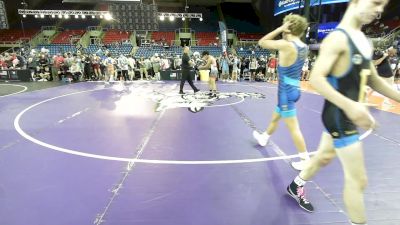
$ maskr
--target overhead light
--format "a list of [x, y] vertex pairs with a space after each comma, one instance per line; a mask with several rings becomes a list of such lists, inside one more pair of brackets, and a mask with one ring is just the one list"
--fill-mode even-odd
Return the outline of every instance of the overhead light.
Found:
[[185, 21], [185, 19], [186, 18], [182, 17], [182, 21]]
[[160, 16], [160, 20], [163, 21], [164, 21], [165, 17], [164, 19], [164, 16]]
[[[89, 18], [91, 15], [93, 19], [94, 19], [99, 17], [105, 19], [104, 18], [108, 20], [113, 20], [114, 19], [111, 13], [107, 11], [101, 11], [79, 10], [36, 10], [18, 9], [18, 13], [21, 19], [22, 18], [27, 18], [31, 16], [35, 18], [44, 18], [48, 17], [53, 19], [59, 17], [57, 18], [63, 19], [63, 18], [67, 19], [72, 17], [86, 19], [84, 18]], [[171, 15], [170, 13], [168, 16]]]
[[201, 21], [203, 21], [203, 18], [198, 19]]
[[105, 14], [104, 18], [107, 20], [112, 20], [113, 19], [111, 14], [107, 13], [108, 14]]
[[169, 19], [170, 21], [174, 21], [175, 17], [174, 16], [170, 16]]

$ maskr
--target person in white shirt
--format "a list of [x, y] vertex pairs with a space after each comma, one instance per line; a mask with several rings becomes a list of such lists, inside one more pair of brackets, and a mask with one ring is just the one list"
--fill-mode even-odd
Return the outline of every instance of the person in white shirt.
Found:
[[114, 81], [115, 67], [114, 68], [115, 61], [112, 57], [111, 53], [110, 53], [106, 56], [108, 56], [104, 61], [104, 65], [106, 66], [105, 79], [106, 82], [110, 81]]
[[135, 76], [136, 65], [136, 61], [131, 55], [128, 57], [129, 69], [129, 76], [131, 82]]
[[182, 61], [182, 59], [178, 56], [180, 55], [177, 55], [174, 61], [174, 67], [176, 70], [180, 70], [181, 69]]
[[258, 62], [256, 58], [254, 57], [253, 57], [250, 62], [249, 67], [251, 74], [251, 78], [250, 78], [251, 80], [249, 81], [254, 81], [255, 79], [256, 69], [257, 71], [258, 66]]
[[307, 57], [302, 68], [302, 73], [301, 80], [306, 81], [310, 80], [309, 79], [309, 58]]
[[239, 71], [240, 66], [240, 62], [237, 56], [235, 54], [233, 57], [232, 64], [233, 62], [232, 67], [232, 82], [237, 82]]
[[140, 71], [141, 80], [143, 80], [143, 75], [145, 75], [145, 78], [148, 79], [148, 72], [146, 62], [144, 58], [142, 56], [141, 58], [138, 62], [139, 67]]
[[78, 81], [81, 78], [82, 74], [82, 70], [80, 66], [76, 60], [74, 61], [72, 61], [71, 64], [70, 68], [70, 72], [72, 75], [74, 81]]
[[169, 58], [163, 57], [162, 57], [160, 61], [160, 67], [162, 71], [168, 70], [170, 67], [170, 63], [168, 59]]
[[160, 80], [160, 62], [161, 60], [159, 56], [158, 57], [158, 53], [157, 53], [152, 57], [151, 57], [150, 61], [151, 61], [153, 69], [156, 79], [156, 80]]
[[122, 81], [122, 80], [126, 81], [128, 77], [129, 63], [129, 62], [128, 58], [124, 55], [122, 53], [118, 59], [118, 67], [120, 68], [121, 72], [121, 76], [119, 76], [119, 80]]
[[[147, 57], [144, 61], [144, 62], [146, 69], [146, 70], [148, 74], [150, 70], [151, 72], [151, 70], [153, 66], [153, 65], [150, 59], [148, 58]], [[148, 77], [147, 74], [146, 76]]]

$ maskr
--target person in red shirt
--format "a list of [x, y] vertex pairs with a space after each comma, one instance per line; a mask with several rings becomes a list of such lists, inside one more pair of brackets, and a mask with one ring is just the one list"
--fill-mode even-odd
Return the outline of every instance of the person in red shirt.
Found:
[[64, 62], [64, 58], [59, 52], [55, 57], [54, 55], [53, 62], [53, 69], [52, 74], [54, 78], [57, 73], [59, 80], [62, 80], [60, 69], [61, 66]]
[[3, 56], [0, 56], [0, 65], [1, 69], [6, 69], [7, 67], [7, 62], [6, 64], [5, 60]]
[[277, 80], [276, 73], [277, 59], [274, 54], [271, 54], [271, 56], [268, 62], [267, 75], [267, 82], [270, 81]]

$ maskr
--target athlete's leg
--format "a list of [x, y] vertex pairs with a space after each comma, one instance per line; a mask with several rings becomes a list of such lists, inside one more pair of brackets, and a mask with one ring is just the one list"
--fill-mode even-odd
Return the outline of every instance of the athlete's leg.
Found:
[[209, 77], [208, 83], [209, 87], [210, 95], [212, 94], [213, 89], [213, 85], [211, 77]]
[[144, 69], [142, 68], [140, 68], [140, 75], [142, 81], [143, 79]]
[[278, 123], [281, 117], [279, 113], [275, 111], [274, 110], [271, 121], [265, 132], [266, 134], [271, 135], [275, 132], [278, 126]]
[[310, 160], [310, 164], [309, 162], [306, 167], [299, 173], [300, 178], [301, 178], [306, 181], [311, 180], [319, 170], [323, 167], [327, 165], [336, 157], [336, 153], [334, 149], [333, 140], [330, 134], [324, 132], [321, 137], [317, 152]]
[[[282, 115], [284, 115], [284, 120], [288, 128], [295, 145], [296, 148], [299, 153], [301, 160], [296, 162], [292, 162], [291, 164], [293, 168], [300, 171], [304, 169], [309, 162], [310, 158], [307, 151], [306, 144], [304, 138], [300, 129], [299, 123], [296, 116], [295, 115], [287, 117], [286, 116], [286, 112], [282, 112]], [[294, 111], [290, 111], [288, 112], [292, 112]]]
[[344, 202], [348, 212], [350, 218], [353, 223], [360, 224], [366, 224], [366, 217], [364, 199], [364, 191], [367, 185], [367, 178], [365, 166], [364, 161], [364, 156], [361, 142], [357, 142], [353, 144], [336, 150], [339, 159], [342, 165], [344, 173], [344, 190], [343, 194]]
[[237, 71], [233, 71], [232, 74], [232, 81], [236, 82], [237, 80]]
[[266, 146], [267, 143], [271, 135], [274, 133], [278, 126], [278, 123], [281, 117], [279, 113], [280, 112], [274, 111], [271, 121], [267, 128], [265, 132], [261, 133], [257, 132], [258, 131], [253, 131], [253, 137], [257, 140], [259, 145], [262, 146]]
[[212, 89], [211, 90], [215, 93], [217, 90], [216, 81], [216, 77], [210, 77], [211, 83], [211, 84]]
[[292, 117], [290, 117], [284, 118], [284, 121], [289, 130], [290, 133], [296, 147], [299, 153], [303, 153], [307, 152], [306, 146], [304, 138], [300, 129], [299, 123], [296, 115]]
[[287, 188], [288, 193], [294, 198], [296, 199], [300, 207], [310, 212], [314, 211], [312, 204], [306, 199], [304, 191], [304, 186], [308, 180], [315, 176], [318, 171], [323, 167], [329, 164], [336, 155], [334, 148], [332, 137], [328, 133], [323, 133], [320, 142], [316, 156], [312, 157], [309, 163], [307, 163], [305, 167], [300, 173], [291, 183]]

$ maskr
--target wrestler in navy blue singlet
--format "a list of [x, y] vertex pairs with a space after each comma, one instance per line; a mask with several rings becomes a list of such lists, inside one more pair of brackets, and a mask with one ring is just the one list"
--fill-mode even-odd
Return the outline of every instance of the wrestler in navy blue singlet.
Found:
[[[333, 32], [341, 32], [345, 34], [347, 38], [350, 51], [350, 56], [349, 60], [351, 61], [348, 69], [344, 74], [339, 77], [328, 75], [328, 82], [339, 92], [346, 97], [359, 102], [363, 102], [365, 95], [365, 86], [368, 80], [368, 75], [370, 74], [370, 70], [372, 54], [368, 57], [364, 56], [358, 49], [349, 35], [344, 29], [337, 29]], [[348, 146], [358, 141], [359, 139], [359, 133], [356, 127], [341, 109], [327, 100], [325, 100], [322, 115], [323, 124], [333, 138], [335, 147], [340, 148]]]

